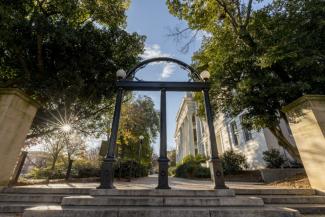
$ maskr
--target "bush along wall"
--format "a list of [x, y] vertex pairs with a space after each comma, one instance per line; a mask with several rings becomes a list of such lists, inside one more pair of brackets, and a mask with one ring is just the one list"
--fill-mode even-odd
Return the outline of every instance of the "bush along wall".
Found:
[[266, 163], [267, 164], [267, 168], [279, 168], [283, 167], [284, 163], [285, 163], [285, 159], [284, 158], [279, 151], [275, 149], [271, 149], [271, 150], [263, 152], [263, 159]]
[[245, 156], [245, 155], [242, 154], [234, 151], [232, 150], [228, 150], [230, 151], [225, 151], [220, 157], [221, 159], [224, 172], [225, 175], [232, 175], [244, 170], [248, 168], [247, 160]]
[[144, 177], [148, 176], [150, 167], [150, 165], [146, 165], [133, 160], [119, 160], [115, 165], [115, 177], [120, 178], [142, 177]]
[[[148, 176], [150, 167], [150, 165], [139, 164], [137, 161], [131, 160], [119, 160], [114, 164], [114, 169], [115, 177], [119, 178], [142, 177]], [[81, 178], [100, 177], [101, 168], [100, 170], [101, 162], [93, 162], [86, 160], [78, 160], [73, 163], [71, 173], [71, 178]], [[65, 178], [67, 167], [62, 163], [58, 163], [55, 168], [53, 172], [49, 167], [43, 168], [35, 168], [28, 174], [27, 174], [26, 178], [41, 179], [45, 179], [49, 177], [52, 179], [61, 179]]]
[[[177, 165], [175, 171], [170, 171], [170, 173], [175, 172], [175, 177], [186, 178], [210, 178], [211, 176], [209, 168], [202, 166], [203, 163], [206, 163], [207, 159], [200, 155], [194, 156], [191, 155], [184, 157], [181, 163]], [[246, 157], [242, 154], [231, 150], [223, 153], [221, 156], [222, 163], [225, 175], [233, 175], [238, 173], [248, 168]]]
[[176, 166], [175, 173], [175, 177], [186, 178], [209, 178], [211, 177], [209, 168], [205, 167], [204, 168], [201, 164], [206, 162], [206, 160], [203, 156], [199, 155], [195, 156], [189, 155], [190, 156], [186, 156], [181, 163]]

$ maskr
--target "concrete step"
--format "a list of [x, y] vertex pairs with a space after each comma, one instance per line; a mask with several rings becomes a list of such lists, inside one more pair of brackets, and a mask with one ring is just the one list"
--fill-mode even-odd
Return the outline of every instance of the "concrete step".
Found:
[[95, 189], [90, 191], [90, 195], [95, 196], [118, 196], [127, 197], [140, 196], [144, 196], [161, 197], [159, 196], [168, 197], [224, 197], [235, 196], [235, 194], [234, 190], [230, 189], [207, 190], [182, 190], [172, 189], [168, 190], [160, 189], [156, 189], [134, 190], [128, 190], [108, 189]]
[[0, 190], [0, 193], [5, 193], [24, 194], [52, 194], [71, 195], [88, 195], [91, 188], [46, 188], [26, 187], [14, 187], [10, 188], [4, 188]]
[[261, 208], [225, 207], [220, 207], [216, 208], [212, 207], [207, 208], [179, 207], [145, 207], [127, 208], [125, 207], [121, 208], [117, 207], [113, 208], [101, 207], [71, 207], [51, 206], [47, 207], [41, 206], [43, 207], [36, 207], [27, 209], [23, 215], [23, 217], [56, 217], [60, 216], [69, 217], [96, 217], [100, 216], [111, 217], [300, 217], [300, 213], [294, 210], [274, 207]]
[[0, 213], [12, 213], [16, 214], [23, 213], [26, 208], [36, 207], [37, 206], [41, 206], [46, 205], [44, 206], [52, 205], [56, 205], [58, 204], [46, 203], [32, 203], [24, 202], [26, 203], [18, 202], [0, 202]]
[[325, 215], [314, 215], [310, 214], [312, 215], [301, 215], [301, 217], [325, 217]]
[[235, 190], [236, 195], [254, 195], [258, 196], [259, 195], [307, 195], [315, 195], [316, 193], [317, 192], [313, 189], [232, 189]]
[[233, 206], [239, 206], [244, 207], [255, 206], [255, 207], [264, 205], [262, 198], [252, 197], [147, 197], [143, 196], [139, 197], [132, 197], [110, 196], [99, 196], [95, 197], [91, 196], [70, 196], [70, 197], [64, 197], [61, 205], [66, 206], [142, 206], [173, 207], [206, 207], [213, 206], [211, 207], [219, 206], [217, 207], [224, 206], [222, 207]]
[[0, 194], [0, 202], [20, 202], [39, 203], [56, 203], [60, 204], [64, 196], [65, 197], [70, 195], [49, 194]]
[[310, 214], [312, 215], [301, 215], [301, 217], [325, 217], [325, 215], [314, 215]]
[[297, 210], [302, 214], [312, 214], [314, 215], [325, 214], [325, 204], [268, 204], [267, 207], [271, 206], [272, 207], [285, 207]]
[[22, 214], [21, 213], [19, 214], [5, 213], [0, 213], [0, 217], [22, 217]]
[[263, 195], [258, 197], [262, 198], [265, 204], [325, 204], [325, 196], [299, 196], [293, 195], [295, 196], [279, 195]]

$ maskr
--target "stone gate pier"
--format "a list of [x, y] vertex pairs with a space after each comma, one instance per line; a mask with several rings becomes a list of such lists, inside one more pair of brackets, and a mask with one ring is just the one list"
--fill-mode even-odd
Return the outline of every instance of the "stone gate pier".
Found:
[[299, 152], [311, 186], [316, 189], [325, 190], [325, 96], [317, 95], [305, 95], [287, 106], [283, 110], [286, 114]]
[[24, 144], [25, 139], [28, 132], [30, 128], [35, 115], [39, 106], [39, 104], [21, 91], [17, 89], [11, 88], [4, 89], [0, 89], [0, 139], [0, 163], [1, 167], [0, 174], [0, 186], [4, 186], [8, 184], [11, 176], [16, 164], [19, 155]]

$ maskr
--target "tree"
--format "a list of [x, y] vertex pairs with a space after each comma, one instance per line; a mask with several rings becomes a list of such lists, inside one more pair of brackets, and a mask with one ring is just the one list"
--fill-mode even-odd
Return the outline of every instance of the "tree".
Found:
[[50, 172], [48, 177], [48, 181], [51, 178], [54, 173], [56, 164], [58, 160], [60, 155], [62, 152], [64, 148], [64, 138], [60, 137], [53, 137], [45, 136], [40, 142], [45, 145], [43, 146], [45, 150], [49, 155], [50, 163]]
[[[205, 0], [207, 1], [199, 0], [166, 0], [169, 10], [172, 14], [179, 18], [187, 21], [189, 28], [184, 29], [177, 32], [181, 34], [189, 30], [202, 30], [206, 32], [213, 33], [219, 29], [225, 27], [225, 26], [229, 27], [236, 36], [245, 43], [250, 46], [255, 47], [255, 43], [248, 29], [250, 22], [252, 14], [253, 4], [253, 0], [244, 1], [238, 0], [230, 1], [232, 0]], [[264, 0], [257, 0], [257, 2], [261, 2]]]
[[84, 156], [86, 149], [86, 145], [84, 141], [81, 136], [75, 133], [71, 133], [73, 134], [65, 134], [64, 137], [63, 141], [64, 143], [65, 153], [67, 157], [68, 161], [72, 160], [72, 159], [80, 156]]
[[[154, 142], [158, 134], [159, 126], [159, 112], [154, 108], [154, 104], [151, 98], [146, 96], [145, 96], [134, 99], [132, 99], [124, 104], [122, 107], [122, 113], [119, 130], [118, 141], [118, 156], [123, 159], [128, 160], [134, 160], [138, 158], [139, 150], [140, 150], [141, 159], [141, 163], [147, 165], [151, 165], [151, 159], [153, 150], [150, 144]], [[144, 138], [140, 148], [140, 141], [139, 137], [141, 134]]]
[[66, 180], [68, 180], [70, 177], [72, 166], [73, 162], [76, 157], [84, 156], [84, 152], [86, 151], [86, 147], [85, 143], [82, 139], [81, 136], [75, 133], [70, 134], [68, 133], [67, 133], [63, 135], [63, 140], [66, 152], [67, 160], [68, 160], [68, 164], [66, 176]]
[[291, 0], [276, 0], [258, 10], [253, 10], [253, 4], [251, 0], [245, 5], [239, 1], [218, 0], [214, 1], [172, 1], [167, 1], [171, 12], [180, 18], [188, 21], [190, 28], [207, 31], [210, 37], [206, 37], [200, 50], [192, 57], [198, 70], [207, 69], [211, 72], [211, 98], [215, 109], [231, 115], [237, 115], [243, 111], [247, 111], [244, 122], [247, 127], [261, 128], [268, 127], [278, 139], [280, 144], [294, 157], [299, 161], [299, 154], [296, 147], [290, 144], [281, 131], [279, 125], [280, 119], [285, 119], [285, 115], [281, 112], [281, 108], [303, 94], [325, 94], [325, 81], [324, 70], [325, 66], [324, 41], [325, 33], [324, 29], [325, 3], [320, 0], [311, 1]]
[[41, 136], [58, 129], [63, 122], [70, 122], [79, 126], [80, 130], [89, 132], [95, 125], [102, 126], [101, 117], [104, 113], [110, 110], [113, 104], [111, 100], [115, 93], [115, 72], [121, 68], [127, 68], [139, 62], [139, 55], [143, 50], [144, 37], [134, 33], [130, 34], [124, 30], [125, 24], [125, 11], [129, 4], [129, 0], [87, 0], [75, 1], [53, 0], [5, 0], [0, 2], [0, 87], [16, 87], [22, 89], [42, 104], [34, 121], [32, 130], [28, 138]]

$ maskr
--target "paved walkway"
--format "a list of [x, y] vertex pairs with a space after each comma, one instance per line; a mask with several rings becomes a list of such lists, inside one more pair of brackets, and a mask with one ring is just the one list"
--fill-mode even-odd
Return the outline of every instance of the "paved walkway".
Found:
[[[171, 188], [175, 189], [200, 190], [204, 190], [213, 189], [213, 184], [211, 181], [199, 180], [193, 180], [171, 177], [169, 177], [169, 184]], [[128, 181], [115, 179], [114, 185], [118, 189], [154, 189], [157, 185], [158, 179], [157, 175], [147, 177], [143, 178], [133, 179], [129, 183]], [[61, 183], [59, 184], [50, 184], [46, 185], [46, 184], [37, 185], [21, 186], [24, 187], [32, 187], [55, 188], [96, 188], [100, 183]], [[231, 188], [242, 189], [254, 189], [285, 188], [287, 187], [282, 187], [268, 186], [262, 183], [240, 182], [226, 182], [227, 186]]]

